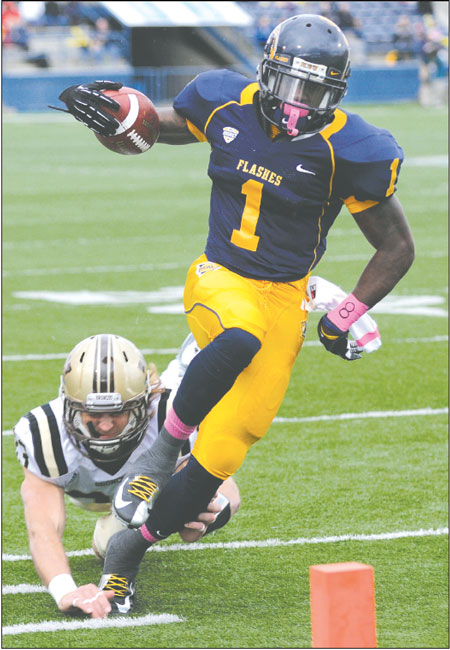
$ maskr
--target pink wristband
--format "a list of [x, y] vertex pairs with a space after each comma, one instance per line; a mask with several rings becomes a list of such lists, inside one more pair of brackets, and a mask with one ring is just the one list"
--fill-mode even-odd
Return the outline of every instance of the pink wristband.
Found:
[[167, 430], [173, 437], [177, 439], [186, 440], [195, 430], [197, 426], [192, 426], [184, 424], [178, 417], [172, 406], [168, 411], [164, 425]]
[[363, 315], [368, 311], [369, 307], [357, 299], [353, 294], [349, 294], [341, 303], [327, 314], [327, 318], [342, 331], [348, 331], [352, 324], [356, 322]]

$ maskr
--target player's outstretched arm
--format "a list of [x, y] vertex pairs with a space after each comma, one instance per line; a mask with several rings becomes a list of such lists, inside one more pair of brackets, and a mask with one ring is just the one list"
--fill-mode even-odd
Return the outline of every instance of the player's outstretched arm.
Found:
[[22, 497], [31, 553], [35, 567], [43, 583], [55, 600], [60, 610], [70, 612], [74, 607], [90, 615], [94, 618], [104, 618], [110, 611], [109, 599], [114, 597], [114, 592], [101, 591], [93, 584], [77, 586], [72, 578], [69, 565], [62, 542], [62, 537], [65, 525], [65, 513], [64, 494], [62, 488], [45, 481], [24, 468], [25, 477], [21, 489]]
[[187, 125], [186, 119], [170, 107], [158, 108], [158, 114], [160, 121], [160, 134], [158, 140], [159, 143], [172, 144], [186, 144], [198, 142], [197, 138], [192, 134]]

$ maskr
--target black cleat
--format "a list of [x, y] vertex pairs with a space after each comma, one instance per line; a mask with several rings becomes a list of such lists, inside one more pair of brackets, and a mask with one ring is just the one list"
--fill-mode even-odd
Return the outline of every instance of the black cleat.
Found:
[[125, 478], [120, 484], [113, 501], [113, 508], [117, 517], [128, 526], [134, 528], [138, 528], [146, 522], [154, 501], [160, 489], [155, 482], [145, 475], [135, 475]]
[[129, 615], [134, 605], [134, 598], [135, 592], [134, 583], [125, 577], [114, 574], [103, 574], [98, 588], [106, 591], [109, 590], [113, 590], [115, 594], [114, 598], [110, 600], [111, 610], [111, 614]]

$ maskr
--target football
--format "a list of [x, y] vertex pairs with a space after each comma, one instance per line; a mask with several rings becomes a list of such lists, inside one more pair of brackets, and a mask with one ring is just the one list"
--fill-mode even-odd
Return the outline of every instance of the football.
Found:
[[106, 136], [95, 134], [98, 140], [107, 148], [117, 153], [125, 155], [134, 155], [143, 153], [152, 147], [158, 139], [159, 133], [159, 117], [153, 104], [149, 98], [138, 90], [126, 86], [118, 90], [106, 90], [102, 92], [116, 101], [120, 104], [120, 109], [116, 112], [106, 108], [102, 108], [115, 117], [121, 123], [113, 136]]

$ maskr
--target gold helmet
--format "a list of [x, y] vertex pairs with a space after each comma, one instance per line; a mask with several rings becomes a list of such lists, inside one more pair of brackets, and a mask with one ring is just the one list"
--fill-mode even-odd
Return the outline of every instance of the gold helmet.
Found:
[[[107, 463], [128, 457], [139, 444], [144, 436], [148, 423], [148, 410], [150, 391], [149, 375], [143, 355], [132, 342], [120, 336], [109, 334], [98, 334], [85, 339], [76, 345], [67, 358], [62, 375], [60, 392], [64, 400], [64, 422], [71, 441], [86, 455], [97, 463]], [[84, 425], [82, 419], [82, 412], [92, 414], [111, 413], [118, 414], [126, 411], [130, 412], [128, 422], [120, 434], [113, 438], [101, 439], [91, 423]]]

